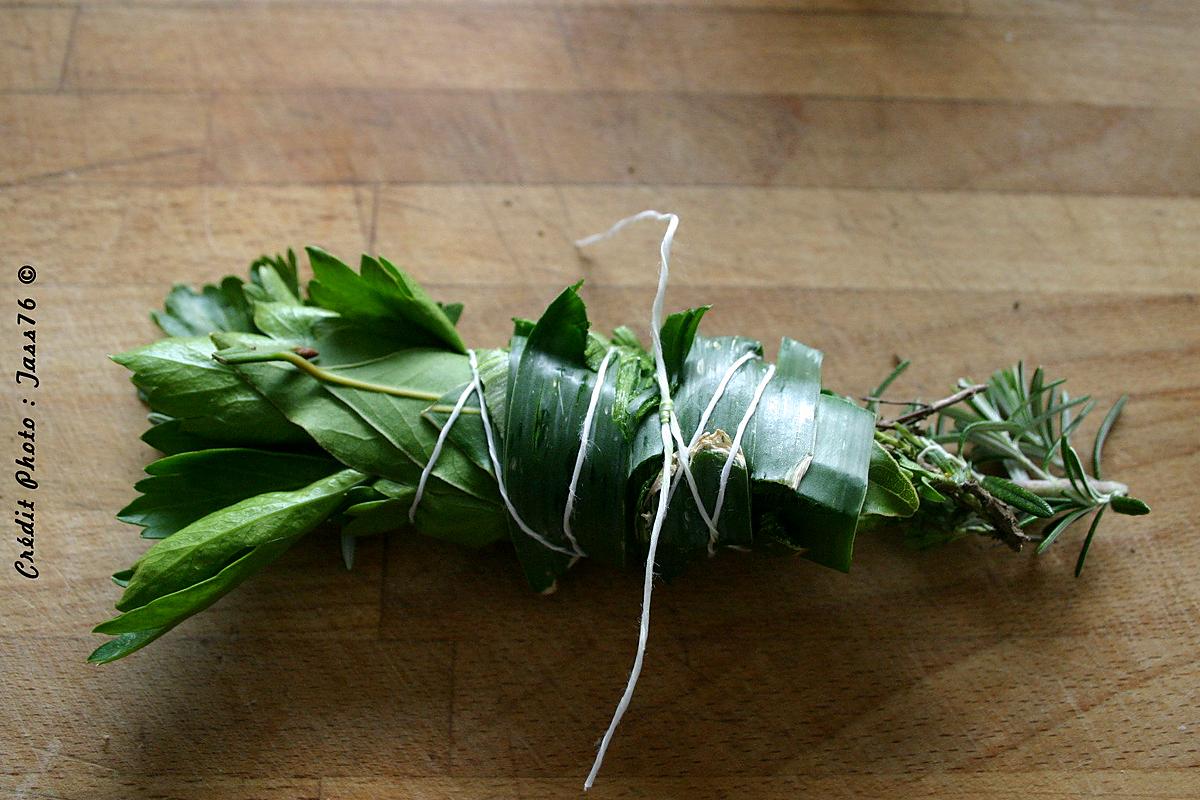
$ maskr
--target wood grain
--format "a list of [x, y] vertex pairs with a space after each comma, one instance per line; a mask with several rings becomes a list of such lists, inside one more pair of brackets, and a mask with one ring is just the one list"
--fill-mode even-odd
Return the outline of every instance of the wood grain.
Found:
[[795, 97], [791, 95], [738, 95], [711, 93], [508, 91], [495, 92], [359, 91], [354, 92], [219, 94], [212, 107], [214, 179], [225, 182], [351, 181], [418, 182], [697, 184], [997, 190], [1150, 194], [1200, 191], [1200, 174], [1191, 155], [1200, 136], [1200, 112], [1193, 110], [1012, 103]]
[[59, 86], [75, 11], [71, 8], [0, 8], [0, 90], [54, 89]]
[[[370, 15], [356, 14], [353, 8], [317, 5], [283, 9], [274, 5], [221, 8], [88, 7], [80, 16], [66, 82], [71, 88], [186, 89], [371, 88], [454, 88], [664, 90], [974, 99], [1016, 99], [1195, 108], [1200, 98], [1200, 41], [1193, 25], [1072, 22], [1054, 20], [921, 18], [881, 15], [800, 15], [766, 11], [585, 8], [559, 11], [537, 8], [383, 6]], [[296, 55], [303, 54], [309, 69], [293, 69]]]
[[[648, 225], [580, 253], [572, 242], [646, 206], [682, 213], [668, 305], [714, 304], [705, 330], [759, 337], [771, 352], [783, 334], [823, 348], [828, 386], [862, 394], [904, 356], [915, 362], [893, 391], [927, 399], [1018, 359], [1040, 364], [1106, 405], [1127, 391], [1132, 399], [1106, 450], [1109, 469], [1155, 508], [1148, 518], [1106, 518], [1081, 579], [1070, 577], [1081, 532], [1035, 559], [973, 541], [918, 554], [884, 531], [861, 536], [849, 576], [790, 559], [724, 554], [659, 587], [644, 678], [593, 795], [616, 798], [1191, 798], [1197, 796], [1200, 560], [1192, 506], [1200, 463], [1200, 46], [1198, 5], [1180, 0], [542, 0], [316, 0], [4, 2], [0, 2], [0, 233], [8, 269], [36, 264], [39, 334], [39, 579], [0, 578], [0, 794], [17, 798], [447, 798], [574, 797], [627, 673], [635, 639], [640, 578], [581, 564], [550, 598], [530, 594], [507, 547], [468, 552], [401, 531], [361, 542], [354, 572], [342, 569], [334, 530], [311, 535], [263, 575], [132, 659], [100, 669], [82, 663], [118, 593], [106, 576], [134, 561], [147, 544], [114, 518], [153, 453], [136, 439], [146, 420], [123, 371], [105, 357], [155, 336], [146, 315], [172, 283], [214, 281], [263, 253], [314, 242], [346, 257], [381, 251], [446, 299], [467, 304], [461, 330], [470, 344], [503, 344], [513, 315], [535, 316], [563, 285], [580, 278], [596, 326], [631, 323], [644, 334], [659, 232]], [[22, 287], [2, 277], [10, 303]], [[10, 381], [5, 407], [21, 407]]]

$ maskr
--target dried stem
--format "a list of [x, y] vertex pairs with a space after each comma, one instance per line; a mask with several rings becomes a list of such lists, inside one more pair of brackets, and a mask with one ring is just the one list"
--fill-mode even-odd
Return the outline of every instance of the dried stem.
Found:
[[929, 404], [924, 404], [918, 409], [891, 420], [881, 420], [876, 423], [876, 427], [880, 429], [888, 429], [918, 421], [927, 417], [943, 409], [963, 401], [987, 389], [986, 384], [977, 384], [962, 389], [954, 394]]

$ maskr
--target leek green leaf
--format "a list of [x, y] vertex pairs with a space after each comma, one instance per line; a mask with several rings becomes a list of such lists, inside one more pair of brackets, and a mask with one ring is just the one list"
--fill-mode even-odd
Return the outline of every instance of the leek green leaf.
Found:
[[[679, 481], [660, 535], [656, 559], [657, 573], [668, 579], [681, 575], [688, 563], [710, 551], [710, 532], [687, 486], [676, 469], [675, 478]], [[718, 535], [714, 546], [750, 548], [754, 540], [753, 536], [749, 474], [744, 456], [739, 452], [732, 464], [720, 516], [716, 521]], [[720, 485], [720, 478], [733, 442], [724, 431], [719, 430], [701, 438], [692, 450], [690, 469], [711, 519]], [[639, 503], [639, 542], [644, 552], [647, 547], [659, 489], [656, 481], [647, 486]]]
[[[568, 549], [574, 549], [562, 528], [569, 483], [581, 442], [581, 428], [598, 376], [585, 364], [588, 324], [584, 303], [572, 286], [552, 302], [521, 346], [508, 400], [502, 466], [509, 496], [525, 523], [548, 540]], [[613, 420], [618, 364], [610, 364], [600, 393], [577, 489], [572, 521], [573, 533], [581, 550], [601, 562], [623, 565], [625, 538], [612, 533], [626, 530], [626, 483], [630, 453], [630, 440]], [[546, 548], [512, 523], [509, 530], [527, 579], [537, 591], [547, 590], [571, 562], [570, 557]], [[618, 351], [613, 362], [626, 357]]]

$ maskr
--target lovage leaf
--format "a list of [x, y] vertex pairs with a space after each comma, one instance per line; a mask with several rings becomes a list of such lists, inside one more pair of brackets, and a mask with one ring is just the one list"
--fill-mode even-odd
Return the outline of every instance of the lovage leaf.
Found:
[[215, 347], [208, 337], [165, 338], [155, 343], [113, 356], [112, 360], [132, 370], [131, 380], [142, 391], [152, 410], [179, 419], [180, 430], [217, 442], [236, 445], [270, 445], [303, 443], [307, 438], [303, 431], [290, 424], [274, 407], [242, 380], [234, 370], [213, 360]]
[[211, 578], [243, 554], [246, 549], [295, 538], [309, 531], [332, 513], [350, 488], [364, 480], [366, 476], [354, 470], [343, 470], [298, 490], [257, 495], [207, 515], [164, 539], [159, 540], [136, 563], [124, 593], [117, 605], [118, 610], [128, 611]]
[[309, 296], [316, 305], [336, 312], [349, 319], [371, 320], [380, 335], [387, 334], [410, 345], [442, 346], [464, 354], [466, 349], [451, 319], [443, 308], [429, 297], [422, 287], [386, 260], [363, 256], [360, 272], [356, 273], [338, 259], [318, 248], [307, 248], [315, 278], [309, 283]]
[[204, 336], [217, 331], [254, 331], [249, 305], [243, 293], [243, 280], [229, 275], [218, 285], [205, 285], [199, 292], [183, 284], [176, 284], [165, 298], [163, 311], [151, 311], [152, 320], [169, 336], [181, 337], [194, 336]]
[[158, 597], [95, 627], [92, 632], [114, 635], [131, 634], [144, 631], [169, 629], [190, 616], [206, 608], [246, 579], [272, 562], [285, 552], [304, 531], [300, 531], [297, 535], [271, 541], [249, 548], [212, 576], [173, 592]]
[[147, 477], [133, 487], [142, 494], [117, 514], [119, 520], [144, 527], [143, 537], [151, 539], [164, 538], [206, 515], [239, 501], [267, 492], [297, 490], [337, 471], [341, 465], [330, 459], [288, 453], [239, 448], [224, 448], [170, 455], [146, 466]]
[[[363, 472], [415, 487], [435, 445], [438, 430], [422, 413], [450, 389], [464, 383], [470, 374], [466, 357], [442, 350], [412, 348], [365, 362], [323, 367], [331, 377], [409, 393], [400, 397], [381, 391], [323, 382], [284, 362], [237, 364], [238, 373], [339, 462]], [[452, 445], [442, 450], [417, 513], [417, 528], [423, 533], [452, 541], [505, 529], [504, 515], [493, 478]], [[225, 353], [237, 347], [270, 350], [273, 340], [244, 335], [216, 335]]]

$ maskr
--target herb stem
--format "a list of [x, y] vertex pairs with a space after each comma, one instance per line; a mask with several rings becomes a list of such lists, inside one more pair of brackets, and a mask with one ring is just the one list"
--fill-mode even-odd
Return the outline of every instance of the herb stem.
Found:
[[[877, 428], [886, 429], [917, 421], [929, 416], [944, 408], [951, 406], [970, 398], [987, 389], [986, 384], [977, 384], [966, 387], [952, 395], [926, 405], [892, 420], [877, 422]], [[884, 402], [875, 398], [871, 398], [877, 402]]]
[[[1013, 479], [1012, 482], [1036, 495], [1043, 497], [1056, 497], [1072, 491], [1072, 484], [1068, 478], [1052, 478], [1050, 479], [1027, 479], [1023, 480]], [[1088, 483], [1092, 489], [1101, 495], [1123, 495], [1128, 493], [1128, 485], [1114, 481], [1103, 481], [1089, 478]]]
[[219, 362], [229, 364], [260, 363], [276, 361], [284, 361], [290, 363], [320, 381], [349, 388], [411, 399], [435, 402], [440, 399], [441, 395], [407, 388], [373, 383], [352, 378], [319, 367], [298, 353], [289, 351], [263, 352], [216, 353], [212, 356]]

